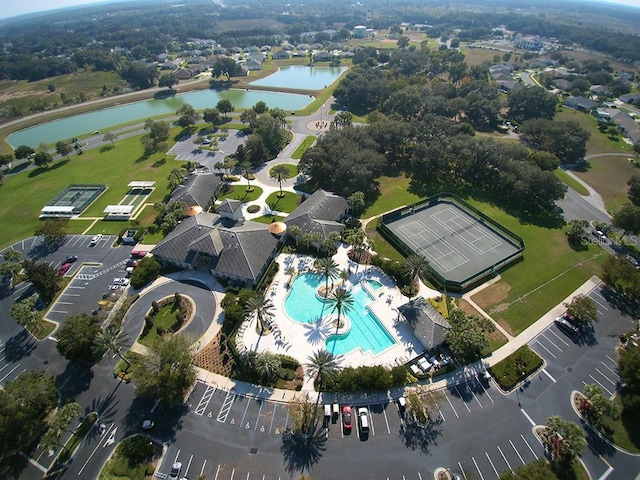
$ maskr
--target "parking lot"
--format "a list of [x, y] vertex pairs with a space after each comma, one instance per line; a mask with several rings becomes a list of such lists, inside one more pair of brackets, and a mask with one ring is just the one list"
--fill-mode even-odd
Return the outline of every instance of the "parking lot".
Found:
[[[64, 244], [56, 253], [67, 252], [72, 252], [79, 257], [65, 276], [72, 277], [64, 290], [51, 306], [46, 315], [47, 320], [61, 322], [70, 316], [83, 313], [90, 314], [100, 308], [98, 302], [105, 300], [106, 306], [115, 302], [123, 290], [119, 289], [110, 289], [115, 278], [125, 277], [126, 262], [131, 252], [131, 247], [122, 246], [115, 249], [111, 247], [116, 237], [110, 236], [101, 236], [95, 245], [90, 246], [92, 237], [84, 235], [76, 235], [68, 237]], [[49, 261], [57, 269], [64, 260], [63, 255], [57, 265], [55, 260]]]
[[[208, 435], [215, 438], [241, 438], [249, 445], [267, 445], [276, 448], [282, 445], [282, 434], [290, 428], [289, 407], [287, 403], [266, 401], [224, 390], [215, 385], [207, 385], [199, 381], [189, 400], [189, 424], [196, 426], [197, 434]], [[352, 432], [343, 431], [341, 416], [333, 416], [319, 434], [325, 437], [327, 449], [366, 452], [369, 444], [384, 445], [392, 442], [397, 446], [407, 442], [408, 428], [396, 402], [388, 402], [352, 405], [354, 418]], [[506, 406], [513, 405], [513, 401], [497, 392], [489, 382], [471, 376], [464, 382], [433, 394], [439, 401], [439, 406], [433, 412], [436, 424], [442, 428], [442, 437], [437, 441], [443, 445], [459, 441], [458, 429], [462, 425], [493, 417], [501, 417]], [[465, 474], [465, 478], [495, 478], [506, 469], [513, 469], [543, 456], [542, 447], [532, 433], [524, 416], [519, 416], [521, 429], [512, 429], [512, 437], [490, 442], [478, 442], [474, 450], [452, 459], [447, 468]], [[285, 478], [289, 476], [258, 468], [253, 469], [244, 461], [221, 462], [217, 448], [209, 449], [209, 455], [200, 449], [201, 441], [178, 441], [170, 446], [163, 461], [161, 472], [168, 472], [172, 463], [177, 460], [183, 464], [183, 475], [204, 475], [213, 479], [253, 478]], [[419, 470], [401, 472], [396, 466], [377, 478], [430, 478], [434, 467], [426, 465]], [[358, 427], [356, 411], [359, 406], [366, 406], [369, 412], [370, 432], [363, 435]], [[484, 445], [492, 445], [491, 450], [485, 450]]]
[[176, 155], [177, 160], [194, 162], [207, 166], [212, 172], [216, 163], [223, 161], [225, 156], [234, 153], [240, 144], [244, 144], [246, 137], [239, 135], [237, 130], [229, 130], [226, 140], [218, 140], [217, 151], [206, 150], [192, 141], [196, 138], [196, 134], [190, 137], [179, 141], [172, 147], [168, 154]]

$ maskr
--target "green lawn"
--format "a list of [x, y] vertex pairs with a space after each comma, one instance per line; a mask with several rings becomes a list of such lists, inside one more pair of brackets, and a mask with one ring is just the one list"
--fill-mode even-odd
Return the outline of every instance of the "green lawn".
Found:
[[306, 150], [312, 146], [316, 139], [316, 136], [309, 135], [305, 138], [292, 154], [290, 158], [296, 159], [300, 159]]
[[265, 215], [258, 217], [251, 219], [251, 221], [252, 221], [260, 223], [269, 224], [278, 221], [283, 221], [286, 217], [274, 215]]
[[570, 248], [562, 229], [558, 228], [549, 228], [528, 223], [522, 223], [499, 208], [473, 199], [466, 199], [469, 203], [499, 223], [523, 238], [525, 242], [524, 260], [508, 268], [501, 273], [503, 279], [475, 295], [474, 300], [504, 327], [514, 334], [518, 334], [563, 300], [569, 294], [593, 275], [599, 275], [606, 255], [597, 245], [590, 245], [587, 249], [576, 252]]
[[153, 321], [153, 325], [146, 334], [142, 335], [138, 338], [138, 342], [148, 347], [152, 347], [158, 338], [162, 336], [158, 331], [159, 328], [164, 330], [166, 332], [173, 332], [177, 327], [178, 322], [177, 317], [179, 310], [175, 303], [171, 303], [160, 308]]
[[[148, 201], [152, 203], [162, 201], [169, 193], [167, 179], [171, 170], [179, 167], [183, 164], [170, 158], [162, 163], [163, 154], [158, 153], [145, 158], [139, 137], [118, 140], [114, 149], [94, 149], [87, 151], [81, 156], [73, 155], [70, 160], [58, 160], [51, 164], [49, 168], [34, 168], [5, 178], [0, 190], [0, 217], [2, 224], [12, 226], [0, 230], [0, 248], [32, 235], [39, 221], [38, 216], [42, 207], [70, 183], [95, 184], [105, 184], [107, 189], [87, 210], [83, 216], [104, 217], [102, 212], [107, 205], [117, 203], [128, 190], [126, 186], [129, 182], [135, 180], [156, 181], [156, 187]], [[104, 228], [110, 233], [130, 226], [129, 222], [111, 221], [97, 227], [91, 231], [99, 234]], [[74, 220], [69, 222], [69, 233], [82, 233], [90, 224], [90, 220]]]
[[[606, 434], [608, 438], [617, 445], [626, 450], [635, 453], [640, 453], [640, 416], [632, 414], [623, 414], [619, 420], [615, 421], [608, 417], [603, 418], [603, 423], [606, 429], [612, 433]], [[617, 395], [614, 400], [622, 409], [621, 397]]]
[[[297, 176], [299, 172], [298, 170], [298, 166], [293, 164], [281, 164], [281, 166], [285, 166], [288, 170], [288, 174], [284, 177], [288, 179], [293, 178]], [[270, 177], [272, 177], [273, 173], [273, 167], [272, 167], [269, 172]]]
[[532, 350], [526, 344], [501, 361], [489, 368], [488, 370], [497, 382], [503, 391], [509, 391], [543, 365], [543, 360]]
[[290, 213], [300, 204], [301, 197], [291, 192], [283, 191], [283, 197], [279, 197], [279, 192], [274, 192], [267, 197], [266, 203], [272, 210], [281, 212]]
[[60, 452], [56, 460], [61, 463], [65, 462], [71, 458], [75, 450], [84, 439], [86, 435], [96, 422], [97, 418], [96, 413], [91, 412], [84, 418], [79, 426], [73, 433]]
[[622, 153], [627, 152], [632, 153], [632, 147], [618, 137], [615, 141], [607, 135], [602, 133], [598, 130], [598, 123], [595, 117], [590, 114], [564, 108], [555, 114], [554, 120], [574, 120], [578, 122], [580, 126], [590, 133], [590, 137], [587, 143], [587, 151], [588, 155], [617, 152]]
[[564, 183], [566, 185], [574, 190], [579, 194], [585, 196], [589, 195], [589, 191], [583, 185], [568, 174], [564, 170], [557, 168], [553, 172], [557, 179]]
[[219, 200], [225, 199], [227, 198], [242, 201], [240, 202], [245, 203], [257, 200], [263, 193], [263, 189], [259, 187], [253, 185], [251, 186], [252, 190], [247, 192], [247, 186], [242, 184], [237, 184], [235, 185], [231, 185], [231, 191], [225, 194], [217, 196]]
[[367, 218], [382, 214], [396, 209], [402, 206], [411, 204], [421, 199], [421, 197], [408, 191], [409, 183], [409, 179], [403, 176], [393, 177], [383, 177], [378, 178], [379, 188], [381, 194], [377, 200], [370, 206], [366, 210], [361, 217]]

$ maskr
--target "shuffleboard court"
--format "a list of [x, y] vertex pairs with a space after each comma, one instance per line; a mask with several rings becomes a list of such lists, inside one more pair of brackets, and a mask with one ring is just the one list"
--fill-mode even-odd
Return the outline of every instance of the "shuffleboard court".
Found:
[[383, 217], [383, 231], [391, 234], [406, 253], [412, 253], [424, 256], [429, 262], [430, 269], [441, 281], [463, 288], [472, 283], [477, 283], [482, 277], [492, 275], [499, 268], [519, 257], [523, 249], [523, 243], [486, 217], [465, 208], [462, 201], [453, 201], [445, 197], [421, 203]]

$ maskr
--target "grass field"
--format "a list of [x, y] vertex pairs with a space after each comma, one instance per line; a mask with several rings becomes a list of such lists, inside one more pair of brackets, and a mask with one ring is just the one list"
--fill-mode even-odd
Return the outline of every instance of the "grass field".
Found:
[[632, 147], [621, 139], [619, 136], [613, 139], [599, 131], [597, 120], [591, 115], [586, 113], [578, 112], [574, 110], [564, 108], [555, 114], [554, 120], [574, 120], [578, 122], [580, 126], [590, 133], [590, 137], [587, 142], [587, 151], [588, 155], [607, 153], [628, 153], [632, 154]]
[[300, 204], [301, 198], [300, 196], [295, 194], [295, 193], [283, 191], [283, 197], [279, 197], [279, 192], [274, 192], [267, 197], [266, 203], [272, 210], [280, 212], [291, 213]]
[[[576, 252], [570, 248], [561, 227], [546, 227], [520, 221], [500, 208], [463, 194], [465, 200], [499, 223], [523, 238], [525, 242], [524, 260], [502, 271], [502, 280], [475, 295], [474, 300], [505, 328], [512, 333], [517, 334], [533, 323], [551, 308], [559, 303], [570, 293], [592, 276], [600, 274], [605, 255], [598, 246], [592, 245], [586, 250]], [[362, 216], [366, 218], [412, 203], [421, 198], [409, 192], [410, 179], [404, 177], [380, 178], [382, 195]], [[375, 232], [375, 220], [367, 226], [367, 231], [375, 240], [377, 251], [388, 258], [402, 260], [402, 256]]]
[[292, 154], [290, 158], [296, 159], [300, 159], [306, 150], [312, 146], [316, 139], [316, 136], [308, 135], [302, 142], [295, 150]]
[[568, 174], [564, 170], [557, 168], [553, 172], [556, 177], [562, 182], [574, 190], [581, 195], [585, 196], [589, 194], [589, 191], [583, 185]]
[[[107, 185], [107, 189], [84, 213], [84, 217], [92, 216], [102, 219], [104, 208], [110, 204], [117, 204], [129, 189], [126, 185], [131, 181], [138, 180], [156, 181], [156, 188], [146, 201], [153, 203], [162, 201], [169, 193], [167, 182], [168, 175], [172, 169], [179, 167], [181, 163], [171, 160], [163, 162], [163, 155], [158, 153], [146, 158], [138, 136], [118, 141], [115, 148], [105, 150], [97, 149], [89, 150], [81, 156], [72, 156], [70, 160], [63, 159], [53, 163], [47, 168], [34, 168], [6, 178], [0, 190], [0, 216], [4, 225], [12, 225], [12, 228], [0, 229], [0, 248], [32, 235], [39, 221], [38, 216], [42, 207], [60, 191], [70, 183], [102, 183]], [[92, 228], [89, 233], [116, 233], [127, 226], [131, 227], [131, 222], [101, 221]], [[80, 233], [90, 225], [89, 220], [71, 220], [69, 224], [69, 233]], [[176, 128], [171, 133], [171, 138], [179, 132]]]
[[[298, 170], [298, 166], [293, 164], [280, 164], [283, 166], [287, 168], [288, 170], [288, 174], [284, 177], [288, 179], [293, 178], [297, 176], [299, 172]], [[269, 172], [270, 178], [273, 174], [273, 168], [271, 168]]]
[[258, 199], [263, 193], [263, 188], [252, 185], [251, 187], [251, 191], [247, 191], [247, 186], [245, 183], [239, 184], [231, 185], [231, 191], [223, 195], [219, 195], [218, 198], [220, 200], [227, 199], [231, 199], [238, 200], [244, 203], [254, 201]]

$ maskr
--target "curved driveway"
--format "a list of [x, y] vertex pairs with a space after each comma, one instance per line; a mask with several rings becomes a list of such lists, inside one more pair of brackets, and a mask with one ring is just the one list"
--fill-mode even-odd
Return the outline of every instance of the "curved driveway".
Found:
[[195, 305], [195, 310], [192, 320], [180, 331], [198, 338], [209, 328], [215, 317], [217, 304], [214, 294], [207, 285], [197, 280], [190, 280], [178, 281], [165, 277], [160, 283], [153, 285], [142, 292], [139, 299], [133, 303], [126, 316], [123, 325], [123, 329], [130, 337], [129, 347], [133, 344], [142, 331], [146, 314], [151, 309], [152, 301], [158, 301], [165, 297], [172, 296], [177, 292], [192, 299]]

